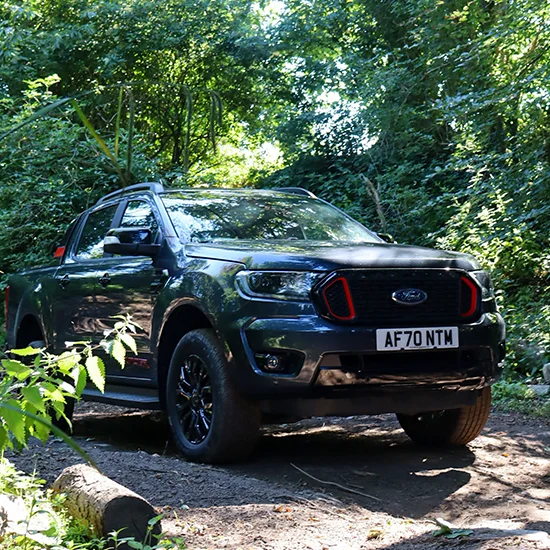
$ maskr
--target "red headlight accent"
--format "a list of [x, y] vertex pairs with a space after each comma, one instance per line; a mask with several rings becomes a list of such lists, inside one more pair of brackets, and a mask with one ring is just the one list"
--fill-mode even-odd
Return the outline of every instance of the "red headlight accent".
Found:
[[463, 317], [469, 317], [473, 315], [476, 311], [478, 302], [478, 289], [476, 285], [468, 278], [464, 276], [460, 278], [461, 284], [461, 304], [464, 304], [465, 302], [462, 297], [463, 290], [465, 285], [469, 290], [470, 294], [470, 298], [468, 302], [468, 307], [467, 311], [461, 311], [460, 314]]
[[66, 248], [67, 247], [62, 246], [59, 246], [55, 251], [53, 257], [56, 258], [62, 258], [65, 252]]
[[9, 310], [8, 312], [9, 306], [9, 293], [10, 287], [6, 285], [5, 292], [5, 326], [6, 332], [8, 329], [8, 316]]
[[[353, 320], [356, 315], [352, 298], [348, 282], [345, 277], [338, 277], [330, 282], [323, 290], [322, 293], [329, 312], [335, 319], [346, 321]], [[331, 306], [331, 301], [326, 292], [337, 284], [341, 285], [344, 295], [347, 307], [348, 313], [346, 316], [335, 312]]]

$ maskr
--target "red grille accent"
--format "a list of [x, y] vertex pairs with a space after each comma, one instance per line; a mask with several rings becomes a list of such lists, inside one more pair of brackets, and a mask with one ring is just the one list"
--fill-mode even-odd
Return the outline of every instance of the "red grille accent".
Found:
[[471, 317], [476, 312], [478, 304], [478, 291], [477, 287], [469, 278], [462, 276], [460, 279], [461, 283], [460, 296], [461, 309], [460, 314], [463, 317]]
[[344, 277], [338, 277], [330, 282], [322, 291], [323, 296], [329, 312], [333, 317], [339, 320], [349, 321], [354, 319], [356, 315], [354, 306], [348, 282]]
[[[347, 322], [365, 326], [383, 328], [410, 326], [449, 326], [473, 322], [480, 316], [481, 291], [476, 283], [461, 270], [435, 269], [355, 269], [335, 271], [325, 284], [313, 292], [314, 299], [321, 315], [336, 322]], [[425, 302], [412, 306], [404, 306], [395, 302], [391, 295], [399, 289], [415, 288], [424, 291], [428, 296]]]

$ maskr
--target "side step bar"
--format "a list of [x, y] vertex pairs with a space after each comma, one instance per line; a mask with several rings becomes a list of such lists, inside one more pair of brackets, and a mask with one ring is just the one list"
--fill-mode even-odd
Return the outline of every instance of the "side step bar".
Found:
[[85, 388], [82, 394], [82, 398], [87, 401], [92, 401], [133, 408], [153, 410], [163, 410], [158, 395], [158, 390], [150, 388], [140, 388], [123, 386], [107, 385], [103, 394], [97, 388]]

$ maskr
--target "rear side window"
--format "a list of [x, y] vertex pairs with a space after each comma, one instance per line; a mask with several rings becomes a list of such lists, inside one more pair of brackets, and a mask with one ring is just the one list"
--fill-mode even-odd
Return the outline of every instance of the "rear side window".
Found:
[[114, 215], [117, 209], [117, 205], [113, 205], [93, 212], [89, 215], [81, 234], [79, 242], [76, 251], [75, 257], [79, 260], [85, 260], [99, 258], [103, 257], [103, 240], [108, 230], [110, 229]]

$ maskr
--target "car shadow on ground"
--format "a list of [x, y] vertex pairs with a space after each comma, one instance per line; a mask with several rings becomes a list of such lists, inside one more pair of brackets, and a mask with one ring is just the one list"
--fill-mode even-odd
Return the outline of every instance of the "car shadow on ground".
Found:
[[[311, 490], [340, 500], [347, 505], [356, 504], [368, 509], [416, 518], [421, 517], [438, 506], [449, 496], [468, 483], [471, 475], [462, 469], [475, 461], [475, 455], [466, 448], [451, 450], [425, 449], [414, 444], [403, 434], [393, 416], [384, 415], [377, 417], [367, 417], [315, 419], [287, 425], [266, 427], [255, 453], [246, 462], [221, 466], [227, 471], [266, 480], [274, 483]], [[171, 442], [168, 426], [162, 414], [123, 410], [115, 413], [96, 413], [77, 414], [75, 424], [75, 437], [111, 445], [120, 450], [141, 450], [149, 453], [177, 457], [177, 450]]]

